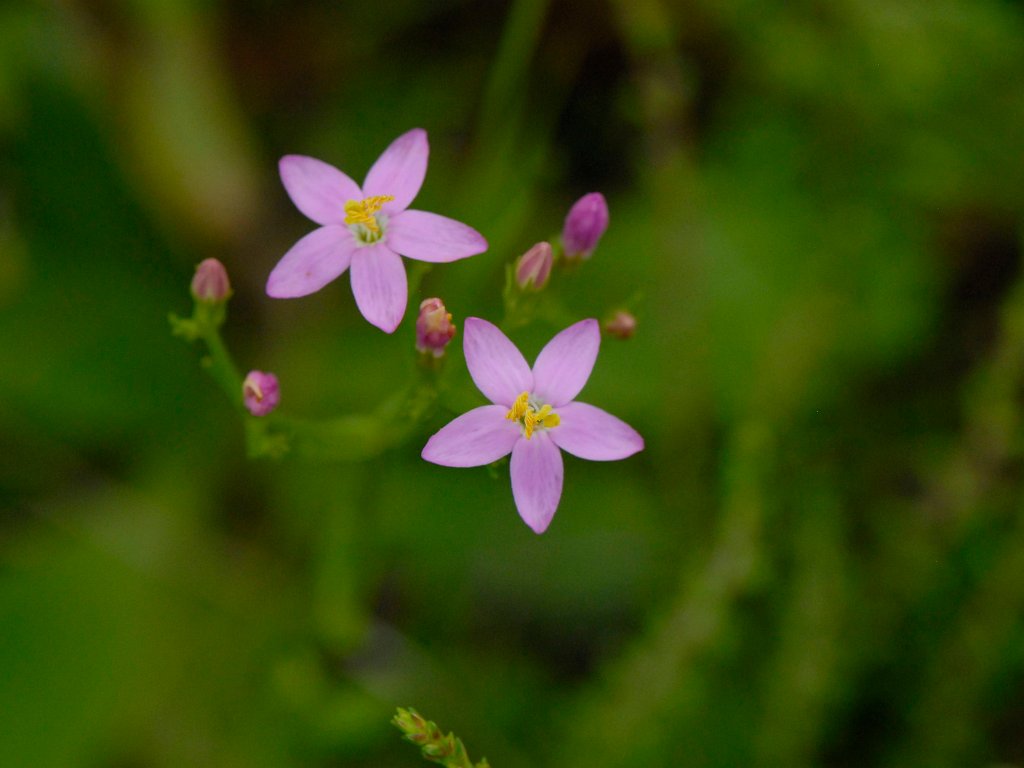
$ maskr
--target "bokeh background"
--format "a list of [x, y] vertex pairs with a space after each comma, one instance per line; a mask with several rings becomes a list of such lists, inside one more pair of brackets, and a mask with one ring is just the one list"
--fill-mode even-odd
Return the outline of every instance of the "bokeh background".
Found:
[[[1024, 5], [1006, 0], [591, 0], [396, 0], [384, 4], [319, 0], [5, 0], [0, 7], [0, 759], [2, 767], [412, 766], [422, 761], [388, 723], [396, 705], [415, 706], [500, 768], [535, 766], [983, 766], [1024, 764], [1024, 485], [1021, 432], [1024, 337], [1021, 226], [1024, 209]], [[630, 460], [603, 465], [567, 458], [565, 495], [550, 531], [538, 538], [516, 516], [505, 469], [447, 470], [420, 461], [422, 441], [458, 409], [482, 403], [453, 348], [447, 401], [410, 442], [360, 463], [247, 460], [242, 420], [199, 365], [202, 350], [170, 336], [167, 312], [188, 313], [192, 267], [210, 255], [226, 263], [236, 290], [225, 334], [240, 365], [279, 373], [287, 412], [308, 418], [366, 412], [413, 374], [413, 313], [392, 337], [373, 329], [356, 313], [346, 277], [306, 300], [270, 301], [261, 290], [271, 266], [310, 225], [293, 207], [276, 178], [276, 159], [291, 152], [323, 157], [359, 179], [392, 138], [416, 125], [428, 129], [433, 154], [418, 206], [467, 221], [490, 239], [488, 254], [432, 271], [413, 300], [440, 294], [456, 317], [499, 317], [504, 264], [558, 228], [571, 201], [594, 189], [608, 196], [612, 225], [593, 260], [554, 287], [572, 319], [630, 307], [640, 320], [635, 339], [607, 340], [584, 396], [641, 430], [648, 449]], [[559, 327], [541, 321], [512, 334], [530, 358]]]

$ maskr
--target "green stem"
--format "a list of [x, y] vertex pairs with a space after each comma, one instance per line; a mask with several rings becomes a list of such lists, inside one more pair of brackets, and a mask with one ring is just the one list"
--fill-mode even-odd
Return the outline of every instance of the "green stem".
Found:
[[203, 362], [204, 367], [221, 387], [230, 400], [240, 411], [243, 407], [242, 392], [243, 381], [217, 329], [212, 327], [207, 327], [201, 330], [201, 337], [207, 348], [208, 356]]
[[312, 420], [293, 417], [278, 411], [263, 417], [250, 416], [245, 410], [242, 392], [243, 380], [220, 334], [226, 314], [225, 304], [210, 304], [197, 301], [191, 318], [183, 319], [171, 314], [170, 320], [174, 334], [191, 341], [202, 340], [208, 351], [202, 362], [203, 366], [225, 393], [232, 404], [244, 417], [248, 455], [252, 458], [264, 457], [279, 458], [289, 453], [306, 459], [320, 461], [363, 461], [374, 457], [410, 438], [435, 405], [438, 395], [437, 378], [441, 370], [441, 361], [431, 360], [429, 365], [417, 366], [414, 382], [387, 399], [372, 412], [351, 414], [328, 420]]
[[328, 420], [302, 419], [276, 413], [262, 419], [247, 417], [248, 450], [251, 457], [282, 457], [286, 452], [311, 461], [363, 461], [373, 458], [411, 438], [436, 402], [438, 394], [436, 386], [423, 375], [417, 381], [388, 398], [372, 412], [346, 415]]

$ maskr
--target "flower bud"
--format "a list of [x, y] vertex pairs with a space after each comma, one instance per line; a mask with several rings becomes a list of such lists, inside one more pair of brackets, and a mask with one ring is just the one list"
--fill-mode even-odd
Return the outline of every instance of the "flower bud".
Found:
[[521, 290], [539, 291], [544, 288], [549, 278], [553, 262], [553, 254], [551, 245], [547, 242], [539, 242], [532, 247], [517, 260], [515, 267], [515, 282]]
[[637, 323], [635, 316], [624, 310], [618, 310], [609, 318], [605, 321], [604, 328], [606, 333], [613, 337], [621, 339], [626, 339], [630, 338], [634, 335]]
[[408, 740], [421, 746], [431, 741], [431, 725], [436, 731], [436, 725], [427, 720], [414, 709], [407, 709], [399, 707], [396, 714], [392, 720], [393, 724], [400, 729]]
[[252, 415], [260, 417], [267, 415], [276, 408], [280, 400], [280, 396], [278, 379], [274, 374], [255, 370], [249, 372], [243, 383], [243, 398], [245, 406]]
[[214, 258], [209, 258], [202, 261], [197, 267], [191, 283], [191, 292], [196, 300], [211, 303], [225, 302], [231, 295], [231, 288], [228, 275], [222, 263]]
[[608, 226], [609, 216], [607, 204], [603, 195], [597, 191], [583, 196], [574, 203], [566, 217], [562, 235], [565, 257], [570, 260], [577, 259], [586, 259], [590, 257]]
[[444, 354], [444, 349], [456, 333], [457, 327], [451, 321], [453, 316], [446, 311], [445, 304], [438, 298], [427, 298], [420, 305], [420, 309], [416, 322], [416, 349], [422, 353], [431, 353], [438, 358]]

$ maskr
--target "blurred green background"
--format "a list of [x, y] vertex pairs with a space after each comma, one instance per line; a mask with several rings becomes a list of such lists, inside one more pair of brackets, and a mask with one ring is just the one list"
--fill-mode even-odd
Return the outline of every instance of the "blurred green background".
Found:
[[[546, 766], [987, 766], [1024, 763], [1024, 470], [1021, 433], [1024, 337], [1021, 225], [1024, 208], [1024, 4], [1007, 0], [798, 0], [459, 1], [5, 0], [0, 22], [0, 766], [412, 766], [422, 761], [387, 722], [397, 705], [417, 707], [499, 768]], [[423, 441], [452, 415], [443, 408], [415, 440], [363, 464], [247, 461], [242, 423], [198, 364], [200, 350], [170, 336], [166, 312], [188, 313], [191, 269], [209, 255], [225, 262], [236, 290], [225, 332], [240, 366], [277, 371], [289, 413], [316, 418], [368, 410], [411, 373], [414, 313], [389, 338], [358, 316], [346, 278], [306, 300], [270, 301], [261, 290], [271, 266], [310, 227], [280, 187], [275, 162], [285, 152], [316, 155], [359, 179], [392, 138], [416, 125], [428, 129], [433, 154], [418, 206], [467, 221], [491, 241], [488, 254], [434, 270], [414, 298], [441, 294], [458, 323], [471, 314], [498, 319], [504, 264], [559, 228], [569, 204], [588, 190], [605, 192], [613, 222], [596, 256], [558, 289], [574, 320], [628, 305], [640, 319], [634, 340], [607, 339], [583, 398], [629, 421], [647, 438], [646, 452], [605, 466], [567, 458], [565, 494], [550, 530], [538, 538], [516, 516], [506, 470], [449, 470], [423, 463]], [[512, 335], [530, 359], [559, 327], [537, 323]], [[454, 347], [451, 402], [480, 404]]]

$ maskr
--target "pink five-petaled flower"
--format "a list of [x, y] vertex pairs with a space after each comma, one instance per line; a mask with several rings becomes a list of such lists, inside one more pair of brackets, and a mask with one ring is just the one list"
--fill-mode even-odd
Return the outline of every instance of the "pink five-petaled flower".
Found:
[[371, 167], [361, 188], [343, 172], [317, 159], [296, 155], [284, 156], [278, 164], [283, 185], [299, 211], [322, 226], [300, 239], [283, 257], [269, 275], [266, 291], [273, 298], [294, 298], [314, 293], [342, 274], [351, 265], [351, 287], [360, 312], [372, 324], [391, 334], [405, 315], [408, 289], [406, 274], [399, 254], [424, 262], [448, 262], [479, 254], [487, 249], [486, 240], [473, 228], [438, 214], [408, 209], [424, 181], [429, 151], [426, 131], [416, 128], [395, 139]]
[[558, 333], [541, 351], [532, 369], [512, 342], [493, 324], [472, 316], [465, 321], [464, 352], [469, 371], [477, 387], [493, 403], [473, 409], [452, 421], [429, 439], [421, 454], [425, 460], [448, 467], [469, 467], [489, 464], [511, 453], [510, 471], [513, 494], [520, 516], [537, 534], [545, 531], [554, 515], [562, 493], [563, 465], [560, 449], [581, 458], [602, 461], [622, 459], [644, 449], [643, 438], [626, 423], [598, 408], [574, 400], [588, 380], [597, 356], [600, 342], [599, 324], [593, 319], [583, 320]]

